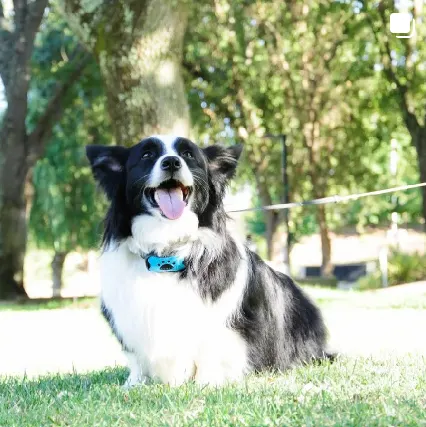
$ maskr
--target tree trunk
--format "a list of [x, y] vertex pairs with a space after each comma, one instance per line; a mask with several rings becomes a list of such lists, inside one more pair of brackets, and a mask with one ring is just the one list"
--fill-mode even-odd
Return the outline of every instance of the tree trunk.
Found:
[[84, 2], [80, 0], [62, 0], [65, 12], [85, 43], [95, 54], [98, 59], [107, 94], [108, 108], [117, 144], [129, 146], [136, 143], [143, 137], [160, 133], [169, 133], [185, 136], [189, 134], [189, 114], [183, 80], [181, 74], [181, 63], [183, 47], [183, 41], [187, 20], [187, 15], [184, 2], [180, 0], [159, 1], [155, 0], [146, 1], [134, 0], [113, 3], [102, 1], [94, 8], [91, 2]]
[[325, 206], [320, 204], [317, 208], [317, 219], [320, 230], [321, 244], [322, 252], [321, 275], [325, 277], [332, 276], [333, 270], [331, 259], [331, 242], [328, 225], [327, 223]]
[[267, 253], [267, 259], [271, 261], [281, 261], [280, 253], [279, 236], [278, 230], [279, 222], [279, 216], [278, 212], [270, 211], [265, 211], [266, 221], [266, 231]]
[[[270, 261], [281, 261], [282, 259], [279, 255], [279, 240], [278, 229], [281, 219], [278, 211], [266, 210], [268, 211], [264, 211], [265, 218], [267, 251], [267, 259]], [[260, 178], [260, 173], [256, 173], [255, 175], [257, 190], [262, 205], [266, 206], [272, 204], [272, 199], [266, 182]]]
[[25, 119], [27, 104], [26, 96], [27, 90], [25, 83], [20, 83], [25, 87], [20, 87], [26, 97], [18, 98], [9, 103], [0, 134], [0, 299], [12, 299], [20, 295], [26, 295], [23, 285], [23, 268], [26, 245], [26, 207], [24, 189], [28, 169], [26, 155], [26, 140]]
[[[415, 135], [412, 134], [413, 140], [413, 144], [416, 148], [419, 168], [420, 182], [426, 182], [426, 127], [422, 127], [424, 128], [419, 128]], [[426, 186], [423, 187], [421, 187], [422, 197], [422, 213], [424, 221], [424, 230], [426, 234]]]
[[62, 277], [63, 279], [63, 268], [64, 264], [67, 254], [66, 252], [55, 252], [53, 259], [51, 263], [52, 272], [53, 290], [53, 297], [61, 297], [61, 290], [63, 286]]
[[[420, 177], [421, 182], [426, 182], [426, 155], [422, 155], [424, 156], [418, 158], [419, 163]], [[426, 186], [421, 187], [422, 195], [422, 209], [424, 224], [423, 222], [424, 227], [424, 231], [426, 234]], [[425, 146], [425, 150], [426, 152], [426, 148]]]
[[[416, 149], [419, 171], [420, 182], [426, 182], [426, 125], [422, 126], [414, 115], [408, 109], [403, 102], [404, 98], [401, 97], [401, 103], [403, 108], [405, 121], [406, 126], [410, 134], [412, 144]], [[424, 222], [424, 230], [426, 234], [426, 186], [421, 187], [422, 201], [422, 214]]]
[[12, 298], [25, 293], [23, 286], [23, 267], [26, 244], [26, 216], [24, 190], [24, 185], [28, 170], [26, 155], [27, 154], [25, 121], [27, 110], [27, 94], [29, 86], [29, 61], [33, 47], [34, 38], [44, 10], [47, 0], [33, 2], [31, 11], [25, 2], [14, 2], [14, 32], [8, 32], [1, 28], [0, 67], [0, 72], [5, 88], [6, 97], [8, 102], [7, 109], [0, 132], [0, 299]]
[[[0, 184], [3, 190], [2, 198], [0, 208], [0, 299], [13, 299], [19, 295], [26, 296], [26, 293], [23, 287], [23, 269], [26, 246], [26, 211], [22, 188], [18, 188], [18, 191], [14, 194], [10, 194], [10, 185], [2, 179]], [[10, 176], [9, 180], [15, 179]]]
[[13, 23], [3, 16], [2, 2], [0, 2], [0, 75], [4, 85], [7, 101], [7, 108], [0, 131], [0, 299], [13, 298], [19, 295], [26, 295], [23, 285], [23, 266], [26, 247], [26, 207], [25, 184], [29, 171], [37, 159], [42, 155], [53, 125], [58, 122], [64, 109], [63, 97], [80, 76], [87, 62], [87, 56], [77, 56], [75, 61], [70, 61], [71, 72], [67, 80], [57, 85], [55, 92], [32, 132], [28, 135], [26, 128], [27, 102], [30, 77], [30, 59], [33, 51], [35, 38], [48, 2], [47, 0], [34, 0], [32, 1], [13, 1]]

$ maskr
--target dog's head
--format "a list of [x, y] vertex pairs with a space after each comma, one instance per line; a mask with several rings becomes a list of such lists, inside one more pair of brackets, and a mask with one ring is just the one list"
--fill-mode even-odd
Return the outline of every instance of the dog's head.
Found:
[[163, 136], [154, 136], [144, 139], [132, 147], [88, 145], [86, 150], [94, 176], [105, 192], [111, 204], [106, 220], [105, 242], [124, 239], [131, 236], [135, 238], [143, 250], [155, 250], [156, 243], [163, 245], [190, 236], [200, 226], [215, 228], [215, 215], [221, 215], [223, 210], [222, 201], [227, 182], [235, 173], [237, 162], [242, 150], [240, 145], [230, 147], [210, 146], [202, 149], [186, 138]]

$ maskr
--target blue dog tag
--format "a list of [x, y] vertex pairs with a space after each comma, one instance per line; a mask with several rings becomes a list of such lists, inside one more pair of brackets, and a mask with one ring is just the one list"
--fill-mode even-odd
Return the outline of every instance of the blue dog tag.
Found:
[[146, 259], [146, 264], [149, 271], [158, 272], [177, 272], [181, 271], [185, 269], [184, 258], [174, 256], [166, 257], [159, 257], [152, 255]]

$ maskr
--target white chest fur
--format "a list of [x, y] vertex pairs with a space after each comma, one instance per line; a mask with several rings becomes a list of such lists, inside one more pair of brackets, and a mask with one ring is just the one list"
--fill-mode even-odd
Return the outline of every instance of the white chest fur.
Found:
[[226, 325], [230, 317], [237, 314], [240, 302], [244, 291], [246, 279], [246, 266], [244, 260], [241, 264], [235, 282], [215, 303], [203, 301], [197, 293], [197, 285], [186, 280], [178, 280], [178, 273], [155, 273], [147, 271], [144, 261], [129, 250], [126, 242], [117, 248], [104, 252], [101, 257], [101, 269], [102, 299], [112, 315], [115, 328], [125, 343], [132, 351], [130, 363], [132, 371], [129, 378], [129, 386], [145, 377], [157, 378], [166, 383], [177, 385], [191, 379], [203, 384], [218, 384], [239, 379], [248, 369], [246, 344], [241, 336]]

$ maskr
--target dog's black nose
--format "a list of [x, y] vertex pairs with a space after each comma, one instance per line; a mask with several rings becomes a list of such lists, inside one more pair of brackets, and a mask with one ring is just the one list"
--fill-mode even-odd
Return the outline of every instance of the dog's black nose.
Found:
[[173, 172], [181, 168], [182, 164], [181, 165], [181, 160], [176, 156], [167, 156], [162, 160], [161, 165], [161, 169], [164, 170], [168, 171]]

